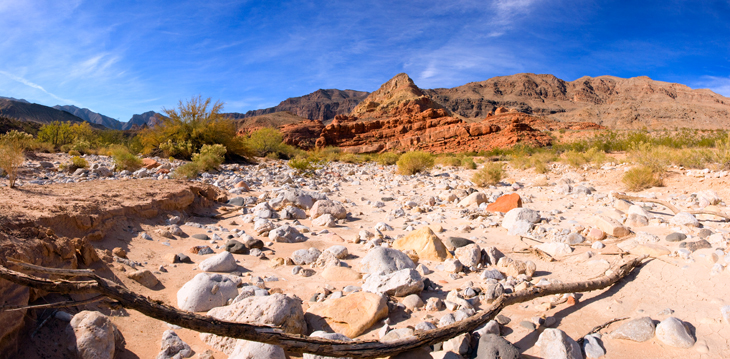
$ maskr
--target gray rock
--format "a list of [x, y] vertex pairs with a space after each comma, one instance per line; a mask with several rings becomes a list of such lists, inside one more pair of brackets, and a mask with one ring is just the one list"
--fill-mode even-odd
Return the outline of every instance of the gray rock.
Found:
[[577, 342], [570, 338], [561, 330], [548, 328], [541, 333], [536, 344], [540, 349], [541, 355], [546, 358], [557, 359], [583, 359], [581, 349]]
[[458, 248], [466, 246], [470, 244], [473, 244], [474, 242], [468, 239], [460, 237], [448, 237], [444, 243], [449, 250], [454, 250]]
[[293, 252], [291, 258], [293, 262], [297, 265], [308, 265], [316, 262], [319, 257], [322, 253], [316, 248], [313, 247], [308, 249], [301, 249]]
[[673, 347], [682, 348], [691, 348], [695, 343], [695, 339], [690, 335], [683, 322], [674, 317], [668, 317], [659, 323], [656, 327], [656, 337], [665, 344]]
[[[322, 331], [314, 331], [309, 337], [322, 338], [336, 340], [351, 341], [351, 339], [344, 335], [337, 333], [329, 333]], [[332, 357], [322, 356], [313, 354], [303, 353], [303, 359], [333, 359], [336, 357]], [[352, 359], [349, 357], [344, 357], [344, 359]]]
[[585, 241], [585, 237], [584, 237], [578, 233], [574, 232], [569, 235], [568, 234], [567, 240], [569, 245], [574, 245], [582, 243]]
[[407, 308], [413, 311], [424, 306], [425, 305], [423, 301], [418, 294], [412, 294], [405, 297], [402, 302], [405, 306]]
[[537, 248], [545, 252], [554, 257], [567, 255], [571, 253], [573, 249], [569, 245], [565, 243], [553, 242], [547, 242], [549, 243], [544, 243], [537, 246]]
[[712, 248], [712, 246], [708, 241], [704, 239], [699, 239], [701, 240], [690, 242], [684, 242], [680, 243], [679, 247], [681, 248], [685, 248], [690, 251], [693, 252], [700, 249]]
[[298, 207], [292, 206], [287, 206], [281, 211], [280, 216], [285, 219], [306, 219], [307, 217], [306, 212], [302, 209]]
[[124, 346], [124, 340], [120, 333], [108, 317], [96, 311], [83, 311], [73, 316], [69, 328], [73, 331], [76, 342], [76, 350], [79, 358], [84, 359], [113, 359], [117, 348]]
[[439, 327], [444, 327], [452, 324], [456, 322], [455, 318], [454, 318], [453, 314], [445, 314], [439, 321]]
[[502, 227], [508, 230], [512, 228], [514, 224], [518, 221], [526, 221], [530, 223], [536, 223], [540, 221], [540, 216], [538, 212], [534, 210], [520, 207], [521, 208], [515, 208], [507, 212], [504, 217], [502, 223]]
[[337, 201], [329, 200], [320, 200], [315, 202], [310, 211], [310, 216], [315, 219], [324, 214], [329, 214], [338, 219], [347, 219], [347, 211], [341, 202]]
[[336, 218], [332, 215], [327, 213], [320, 216], [312, 220], [312, 225], [322, 227], [327, 227], [329, 228], [336, 227]]
[[520, 359], [520, 351], [508, 341], [498, 335], [492, 334], [485, 334], [480, 337], [475, 350], [475, 354], [473, 354], [472, 358], [477, 359]]
[[611, 333], [611, 337], [615, 339], [621, 339], [630, 340], [638, 342], [643, 342], [649, 340], [654, 337], [655, 325], [651, 318], [647, 317], [642, 317], [626, 322]]
[[683, 226], [700, 227], [699, 221], [695, 217], [695, 216], [687, 212], [680, 212], [670, 219], [670, 223], [677, 225]]
[[476, 268], [477, 264], [481, 261], [481, 248], [476, 244], [470, 244], [465, 246], [457, 248], [454, 253], [457, 259], [465, 266], [472, 268]]
[[421, 332], [436, 329], [437, 327], [432, 323], [427, 321], [423, 321], [415, 325], [415, 332]]
[[263, 240], [257, 239], [249, 235], [245, 234], [240, 237], [240, 239], [242, 242], [249, 250], [254, 249], [262, 249], [264, 246]]
[[349, 255], [349, 251], [348, 253], [347, 247], [340, 245], [335, 245], [326, 249], [325, 252], [329, 252], [333, 254], [337, 259], [346, 259]]
[[730, 305], [726, 305], [722, 307], [721, 308], [721, 314], [726, 324], [730, 325]]
[[189, 358], [193, 356], [194, 352], [173, 330], [166, 330], [163, 334], [161, 344], [161, 352], [157, 355], [156, 359], [168, 359]]
[[449, 258], [444, 261], [443, 264], [444, 271], [448, 272], [449, 273], [457, 273], [462, 271], [463, 267], [462, 263], [457, 259], [455, 258]]
[[254, 232], [258, 235], [265, 235], [267, 234], [276, 227], [274, 223], [273, 223], [267, 219], [261, 218], [257, 218], [254, 222]]
[[468, 354], [470, 347], [471, 336], [467, 333], [463, 333], [451, 339], [450, 339], [443, 343], [443, 351], [449, 351], [463, 355]]
[[411, 259], [404, 253], [396, 249], [381, 247], [376, 247], [368, 252], [361, 261], [362, 271], [375, 275], [388, 274], [399, 270], [415, 268], [415, 265]]
[[236, 269], [238, 265], [237, 264], [234, 257], [230, 252], [225, 251], [206, 259], [197, 266], [202, 270], [206, 272], [230, 272]]
[[410, 294], [419, 293], [423, 290], [424, 286], [423, 280], [419, 273], [413, 269], [403, 269], [392, 273], [379, 275], [375, 274], [370, 275], [362, 286], [363, 291], [380, 294], [386, 294], [391, 296], [402, 297], [406, 296]]
[[177, 293], [177, 302], [180, 309], [193, 312], [197, 312], [206, 311], [219, 306], [225, 305], [228, 300], [234, 298], [238, 295], [237, 284], [228, 276], [219, 274], [207, 273], [199, 273], [192, 279], [183, 285]]
[[394, 341], [406, 338], [413, 337], [414, 335], [414, 330], [409, 328], [401, 328], [399, 329], [391, 330], [380, 339], [381, 342], [385, 343]]
[[478, 329], [473, 333], [483, 336], [488, 334], [501, 335], [501, 332], [499, 324], [494, 320], [490, 320], [488, 323]]
[[677, 232], [675, 232], [666, 236], [666, 241], [671, 242], [680, 242], [686, 239], [687, 237], [685, 234]]
[[306, 241], [306, 237], [301, 234], [296, 228], [288, 225], [283, 225], [270, 231], [268, 236], [270, 240], [274, 242], [291, 243], [296, 243]]
[[533, 224], [525, 220], [516, 220], [508, 229], [508, 234], [515, 236], [524, 236], [529, 235], [530, 231], [532, 228]]
[[236, 254], [247, 254], [249, 253], [249, 249], [241, 242], [236, 240], [228, 240], [225, 246], [225, 250], [231, 253]]
[[594, 359], [600, 358], [606, 354], [605, 350], [603, 348], [600, 343], [599, 338], [595, 335], [588, 335], [584, 337], [583, 346], [583, 350], [585, 353], [587, 358]]
[[245, 203], [245, 199], [242, 197], [235, 197], [228, 200], [227, 204], [239, 207], [244, 205]]
[[286, 359], [286, 355], [284, 351], [281, 347], [273, 345], [245, 340], [237, 340], [233, 351], [227, 359]]

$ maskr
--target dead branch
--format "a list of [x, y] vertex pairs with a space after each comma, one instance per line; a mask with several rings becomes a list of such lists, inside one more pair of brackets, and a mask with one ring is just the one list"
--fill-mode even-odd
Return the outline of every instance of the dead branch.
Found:
[[589, 332], [582, 336], [577, 340], [578, 344], [582, 346], [585, 337], [589, 335], [597, 333], [601, 330], [616, 322], [621, 321], [628, 319], [630, 318], [628, 317], [625, 317], [621, 318], [615, 318], [607, 322], [602, 324], [595, 327], [590, 331]]
[[269, 327], [223, 321], [214, 318], [180, 310], [176, 308], [140, 295], [104, 278], [94, 275], [93, 280], [75, 281], [46, 279], [14, 271], [0, 265], [0, 277], [17, 284], [50, 292], [67, 293], [97, 293], [117, 301], [125, 308], [132, 309], [150, 317], [196, 331], [214, 334], [232, 338], [261, 342], [279, 346], [289, 353], [310, 353], [324, 356], [364, 358], [386, 357], [425, 346], [442, 342], [466, 332], [471, 332], [495, 317], [506, 306], [527, 301], [540, 297], [558, 294], [592, 291], [607, 288], [625, 277], [641, 264], [646, 255], [629, 260], [610, 274], [599, 279], [572, 283], [563, 283], [531, 288], [526, 290], [500, 296], [487, 308], [472, 317], [445, 327], [416, 334], [415, 336], [392, 342], [384, 343], [374, 340], [338, 341], [279, 332]]
[[100, 295], [88, 299], [77, 301], [68, 301], [51, 303], [38, 305], [16, 306], [0, 306], [0, 311], [11, 311], [31, 309], [42, 309], [59, 308], [63, 308], [88, 304], [100, 301], [108, 298], [104, 295]]
[[626, 200], [630, 201], [645, 202], [654, 203], [659, 204], [665, 207], [675, 214], [682, 212], [686, 212], [694, 215], [703, 214], [708, 215], [712, 215], [723, 218], [730, 221], [730, 216], [728, 216], [719, 212], [711, 211], [706, 211], [702, 210], [698, 211], [690, 210], [681, 210], [667, 201], [657, 199], [653, 199], [634, 196], [630, 196], [621, 194], [613, 194], [614, 198]]

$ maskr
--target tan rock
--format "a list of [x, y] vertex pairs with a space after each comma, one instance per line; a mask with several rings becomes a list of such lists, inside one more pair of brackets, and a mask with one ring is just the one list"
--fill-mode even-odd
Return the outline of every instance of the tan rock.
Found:
[[136, 281], [148, 288], [152, 288], [156, 286], [159, 282], [157, 278], [149, 270], [145, 269], [144, 270], [140, 270], [128, 273], [127, 277]]
[[113, 255], [123, 258], [127, 258], [127, 252], [123, 249], [119, 247], [115, 247], [112, 251]]
[[595, 216], [594, 219], [596, 226], [607, 234], [616, 237], [623, 237], [628, 235], [631, 233], [630, 230], [617, 221], [609, 217], [605, 216]]
[[149, 169], [153, 169], [158, 167], [161, 165], [157, 161], [151, 158], [143, 158], [142, 160], [143, 166], [144, 168]]
[[314, 330], [328, 326], [336, 332], [354, 338], [365, 332], [374, 324], [378, 321], [388, 316], [388, 309], [385, 297], [377, 294], [364, 292], [357, 292], [344, 297], [314, 304], [308, 309], [305, 318], [310, 326]]
[[362, 278], [360, 273], [350, 268], [344, 267], [334, 266], [327, 267], [321, 272], [322, 277], [330, 281], [357, 281]]
[[423, 260], [442, 261], [448, 258], [451, 258], [451, 254], [447, 250], [445, 246], [438, 236], [427, 226], [425, 226], [404, 237], [397, 239], [393, 244], [393, 248], [404, 251], [409, 249], [415, 251], [418, 255], [419, 259]]

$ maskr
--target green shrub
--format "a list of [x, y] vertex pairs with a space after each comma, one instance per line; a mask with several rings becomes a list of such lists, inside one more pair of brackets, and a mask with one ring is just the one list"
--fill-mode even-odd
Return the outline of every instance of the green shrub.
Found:
[[467, 169], [475, 169], [478, 167], [477, 166], [472, 157], [464, 157], [461, 162], [462, 167], [466, 168]]
[[174, 172], [172, 176], [173, 178], [182, 179], [193, 179], [197, 177], [201, 171], [201, 167], [199, 163], [193, 162], [189, 162], [178, 167]]
[[204, 100], [199, 96], [191, 99], [184, 103], [180, 101], [176, 109], [162, 109], [167, 117], [160, 118], [160, 123], [153, 127], [141, 130], [134, 144], [130, 144], [130, 148], [143, 147], [142, 152], [151, 153], [160, 150], [164, 152], [164, 156], [172, 156], [177, 158], [190, 159], [194, 153], [200, 151], [203, 145], [209, 145], [222, 144], [227, 150], [226, 155], [230, 157], [236, 156], [249, 157], [252, 153], [241, 138], [237, 137], [235, 123], [224, 116], [221, 112], [223, 107], [223, 103], [217, 102], [211, 106], [211, 98]]
[[213, 145], [203, 145], [200, 150], [200, 152], [193, 155], [192, 157], [192, 161], [199, 164], [202, 171], [209, 171], [218, 168], [222, 164], [224, 160], [224, 156], [227, 151], [225, 147], [219, 144]]
[[69, 152], [68, 150], [68, 155], [71, 156], [79, 156], [82, 154], [78, 152], [80, 151], [74, 150], [70, 150]]
[[434, 159], [431, 154], [423, 151], [413, 151], [402, 154], [397, 162], [398, 173], [405, 175], [412, 175], [432, 168], [434, 164]]
[[0, 136], [0, 144], [15, 146], [25, 149], [30, 148], [35, 140], [32, 135], [24, 132], [15, 130], [11, 130]]
[[90, 148], [91, 148], [91, 144], [87, 141], [82, 139], [77, 139], [72, 145], [72, 150], [76, 151], [83, 154], [87, 154], [88, 153]]
[[317, 164], [315, 159], [311, 158], [299, 157], [288, 160], [288, 166], [296, 170], [298, 174], [303, 175], [313, 175], [313, 172], [319, 168], [318, 164]]
[[295, 148], [284, 143], [282, 134], [276, 129], [269, 127], [265, 127], [252, 132], [244, 141], [245, 145], [257, 156], [264, 157], [272, 153], [277, 154], [279, 158], [289, 158], [294, 156], [297, 152]]
[[131, 171], [135, 171], [142, 167], [143, 162], [140, 158], [133, 154], [125, 146], [117, 145], [110, 148], [111, 156], [115, 163], [116, 169], [120, 171], [124, 170]]
[[14, 188], [18, 174], [18, 170], [24, 161], [25, 157], [23, 152], [23, 148], [19, 142], [11, 142], [9, 143], [0, 144], [0, 171], [3, 171], [7, 173], [8, 180], [10, 188]]
[[504, 175], [503, 165], [501, 163], [493, 162], [486, 164], [473, 175], [471, 181], [479, 187], [486, 187], [490, 185], [494, 185], [500, 182]]
[[375, 158], [376, 163], [377, 163], [384, 166], [387, 165], [395, 165], [399, 159], [400, 155], [396, 153], [390, 152], [385, 152], [377, 155]]
[[447, 167], [445, 166], [457, 167], [461, 165], [461, 160], [458, 158], [454, 156], [440, 156], [435, 159], [435, 164]]
[[344, 153], [340, 155], [338, 160], [341, 162], [354, 164], [361, 163], [365, 160], [362, 157], [355, 154], [349, 153]]
[[83, 158], [78, 156], [74, 156], [71, 158], [71, 162], [72, 168], [76, 169], [81, 168], [85, 168], [89, 167], [87, 161]]
[[660, 173], [655, 172], [652, 168], [645, 166], [638, 166], [630, 169], [623, 175], [622, 180], [627, 190], [632, 191], [641, 191], [641, 190], [653, 187], [658, 187], [663, 185], [663, 180]]

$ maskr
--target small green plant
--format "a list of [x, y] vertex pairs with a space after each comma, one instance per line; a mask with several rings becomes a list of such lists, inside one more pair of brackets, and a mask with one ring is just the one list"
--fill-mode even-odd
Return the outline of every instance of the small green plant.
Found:
[[471, 181], [479, 187], [485, 187], [499, 183], [504, 175], [503, 164], [496, 162], [486, 164], [473, 175]]
[[87, 141], [82, 139], [77, 139], [72, 145], [72, 150], [77, 151], [75, 152], [86, 154], [88, 153], [90, 148], [91, 148], [91, 144]]
[[397, 162], [398, 173], [405, 175], [413, 175], [413, 174], [425, 171], [433, 167], [434, 163], [434, 159], [431, 154], [423, 151], [413, 151], [402, 154]]
[[276, 129], [268, 127], [264, 127], [253, 132], [244, 141], [245, 146], [253, 152], [256, 156], [263, 157], [267, 156], [269, 154], [274, 153], [278, 155], [278, 158], [290, 158], [296, 155], [297, 150], [293, 147], [284, 143], [283, 140], [283, 135]]
[[0, 172], [5, 171], [7, 175], [10, 188], [14, 188], [18, 174], [18, 170], [24, 161], [25, 157], [23, 152], [23, 148], [20, 144], [16, 142], [17, 143], [0, 144]]
[[217, 168], [223, 163], [225, 155], [227, 151], [223, 145], [219, 144], [213, 145], [203, 145], [200, 150], [200, 152], [193, 155], [192, 157], [192, 161], [200, 164], [201, 171], [209, 171]]
[[385, 153], [378, 154], [375, 158], [376, 163], [377, 163], [384, 166], [387, 165], [395, 165], [399, 159], [400, 155], [396, 153], [390, 152], [383, 152]]
[[314, 173], [319, 167], [315, 160], [311, 158], [299, 157], [288, 160], [288, 166], [297, 171], [297, 174], [310, 176], [314, 174]]
[[71, 164], [73, 169], [83, 168], [87, 168], [89, 166], [88, 165], [87, 161], [83, 158], [79, 156], [73, 156], [71, 159]]
[[70, 150], [69, 152], [68, 150], [68, 155], [73, 156], [79, 156], [82, 154], [79, 151], [75, 150]]
[[663, 185], [663, 180], [660, 173], [655, 172], [652, 168], [645, 166], [638, 166], [628, 170], [622, 177], [622, 181], [629, 191], [639, 191], [653, 187], [658, 187]]
[[467, 169], [476, 169], [477, 167], [477, 165], [472, 157], [465, 157], [461, 162], [462, 167], [466, 168]]
[[461, 161], [458, 157], [452, 156], [440, 156], [435, 159], [435, 164], [440, 165], [446, 167], [450, 166], [453, 167], [457, 167], [461, 165]]
[[173, 174], [173, 178], [186, 179], [193, 179], [197, 177], [201, 171], [200, 165], [195, 162], [191, 162], [184, 164], [179, 167], [175, 170]]
[[116, 169], [121, 171], [124, 170], [131, 171], [135, 171], [142, 167], [143, 162], [140, 158], [130, 152], [126, 147], [119, 145], [110, 148], [111, 156], [115, 163]]
[[365, 160], [362, 157], [352, 153], [344, 153], [339, 156], [339, 161], [341, 162], [354, 164], [361, 163]]
[[15, 130], [12, 130], [0, 136], [0, 144], [2, 144], [14, 146], [18, 146], [23, 149], [27, 149], [33, 146], [35, 141], [32, 135], [24, 132]]
[[183, 165], [177, 168], [173, 174], [173, 178], [179, 178], [192, 179], [198, 176], [200, 172], [209, 171], [213, 169], [217, 169], [223, 162], [226, 149], [223, 145], [217, 144], [213, 145], [203, 145], [198, 153], [193, 154], [192, 158], [192, 162]]

